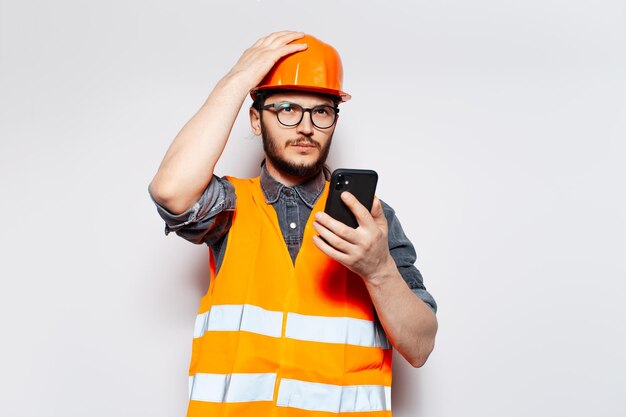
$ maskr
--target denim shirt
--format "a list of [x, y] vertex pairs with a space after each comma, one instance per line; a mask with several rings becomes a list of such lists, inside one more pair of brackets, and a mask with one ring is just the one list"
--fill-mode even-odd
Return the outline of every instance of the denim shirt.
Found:
[[[165, 234], [172, 232], [195, 244], [206, 243], [212, 250], [218, 271], [224, 256], [228, 234], [236, 204], [235, 188], [227, 179], [214, 176], [200, 198], [191, 208], [180, 214], [171, 213], [152, 198], [158, 212], [165, 222]], [[263, 164], [260, 176], [260, 183], [267, 203], [274, 207], [285, 242], [294, 263], [302, 242], [305, 225], [317, 200], [323, 191], [326, 179], [323, 172], [301, 184], [289, 187], [275, 180]], [[402, 277], [414, 294], [431, 307], [433, 312], [437, 312], [437, 305], [433, 297], [425, 288], [421, 274], [414, 264], [416, 260], [416, 253], [412, 244], [406, 236], [392, 208], [381, 200], [385, 216], [388, 223], [388, 242], [390, 252]]]

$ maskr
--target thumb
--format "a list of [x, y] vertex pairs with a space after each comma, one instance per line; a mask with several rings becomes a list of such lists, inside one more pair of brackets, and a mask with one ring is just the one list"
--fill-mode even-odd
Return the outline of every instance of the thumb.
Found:
[[374, 220], [377, 225], [387, 227], [387, 223], [381, 201], [376, 197], [373, 203], [372, 207], [371, 214]]

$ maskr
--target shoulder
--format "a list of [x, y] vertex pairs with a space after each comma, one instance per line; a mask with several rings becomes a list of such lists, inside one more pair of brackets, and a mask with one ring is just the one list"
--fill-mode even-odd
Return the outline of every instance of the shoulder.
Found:
[[388, 226], [388, 237], [390, 249], [403, 248], [412, 256], [414, 255], [414, 250], [411, 242], [406, 235], [394, 209], [388, 204], [381, 199], [381, 202]]
[[387, 203], [381, 199], [379, 198], [381, 202], [383, 209], [383, 211], [388, 223], [389, 223], [393, 220], [396, 219], [396, 214], [394, 209]]

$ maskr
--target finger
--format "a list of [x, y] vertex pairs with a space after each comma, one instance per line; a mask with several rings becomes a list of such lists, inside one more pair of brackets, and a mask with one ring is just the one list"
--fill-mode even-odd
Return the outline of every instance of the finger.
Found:
[[303, 37], [305, 33], [299, 32], [278, 32], [263, 40], [263, 42], [253, 49], [262, 56], [269, 56], [273, 63], [277, 62], [280, 58], [301, 51], [306, 50], [309, 46], [305, 43], [298, 43], [292, 44], [293, 41]]
[[265, 74], [282, 58], [297, 52], [307, 49], [308, 45], [304, 44], [290, 44], [279, 47], [263, 47], [267, 49], [263, 50], [257, 51], [253, 59], [257, 60], [260, 63], [264, 63], [261, 65], [257, 65], [260, 67], [267, 68]]
[[386, 228], [388, 227], [387, 222], [381, 200], [376, 197], [373, 203], [371, 213], [375, 223], [379, 226]]
[[252, 44], [250, 48], [254, 48], [258, 47], [266, 40], [267, 36], [266, 37], [262, 37], [258, 39], [257, 40], [254, 44]]
[[278, 35], [273, 41], [274, 42], [279, 42], [282, 44], [287, 44], [296, 40], [303, 38], [305, 35], [305, 33], [301, 32], [287, 31], [289, 32], [284, 32]]
[[304, 43], [297, 43], [293, 44], [289, 43], [287, 44], [279, 44], [268, 46], [268, 48], [272, 48], [274, 52], [277, 56], [276, 60], [288, 55], [308, 49], [308, 44]]
[[315, 220], [330, 231], [344, 240], [352, 244], [356, 244], [358, 241], [358, 234], [355, 229], [333, 218], [326, 213], [320, 211], [315, 214]]
[[371, 214], [374, 219], [381, 217], [381, 216], [384, 217], [384, 212], [381, 200], [376, 197], [375, 196], [372, 206]]
[[303, 32], [285, 31], [275, 32], [266, 37], [262, 45], [271, 46], [278, 46], [285, 45], [293, 41], [301, 38], [305, 35]]
[[313, 222], [313, 226], [316, 231], [321, 238], [329, 245], [338, 251], [345, 254], [349, 253], [353, 245], [335, 234], [319, 223], [317, 222]]
[[304, 50], [308, 48], [308, 44], [288, 44], [286, 45], [281, 45], [277, 46], [273, 45], [268, 45], [248, 48], [243, 55], [248, 61], [257, 61], [273, 65], [280, 59], [285, 56], [290, 54]]
[[281, 35], [290, 32], [288, 31], [276, 31], [278, 32], [273, 32], [268, 35], [265, 36], [260, 38], [257, 42], [257, 43], [262, 44], [268, 44], [272, 42], [275, 38]]
[[340, 252], [335, 249], [322, 239], [320, 236], [314, 235], [313, 238], [314, 244], [325, 254], [331, 258], [345, 265], [347, 261], [347, 255]]
[[281, 57], [284, 56], [297, 52], [305, 50], [308, 48], [308, 44], [288, 44], [278, 50], [280, 54]]
[[362, 205], [355, 196], [345, 190], [341, 195], [341, 199], [352, 212], [356, 219], [359, 226], [365, 226], [369, 224], [373, 221], [372, 216], [365, 206]]

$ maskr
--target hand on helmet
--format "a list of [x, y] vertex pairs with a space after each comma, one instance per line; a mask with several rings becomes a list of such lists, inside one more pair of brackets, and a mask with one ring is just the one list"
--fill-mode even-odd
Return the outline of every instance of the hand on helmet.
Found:
[[244, 81], [251, 89], [257, 86], [278, 60], [284, 56], [307, 49], [307, 44], [288, 44], [305, 36], [303, 32], [285, 31], [273, 33], [260, 39], [244, 52], [230, 72], [229, 75], [245, 76]]

